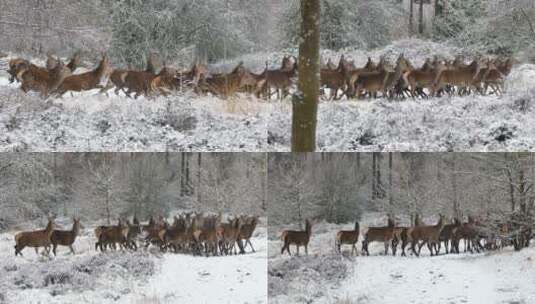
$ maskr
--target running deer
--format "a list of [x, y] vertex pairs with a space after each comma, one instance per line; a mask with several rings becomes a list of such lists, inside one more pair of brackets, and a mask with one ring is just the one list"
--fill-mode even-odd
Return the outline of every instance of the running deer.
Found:
[[351, 245], [352, 249], [351, 251], [351, 255], [353, 255], [353, 251], [357, 255], [357, 250], [356, 245], [358, 241], [359, 235], [359, 222], [357, 221], [356, 220], [354, 230], [343, 230], [338, 232], [336, 236], [336, 242], [335, 242], [338, 252], [341, 253], [341, 245], [345, 244], [350, 245]]
[[75, 241], [80, 232], [83, 227], [80, 222], [80, 219], [73, 217], [73, 224], [72, 229], [67, 231], [59, 230], [54, 230], [51, 236], [51, 241], [54, 255], [56, 256], [57, 252], [56, 252], [58, 245], [63, 246], [68, 246], [73, 255], [75, 254], [73, 247]]
[[227, 98], [235, 94], [243, 85], [243, 80], [246, 72], [243, 66], [243, 62], [241, 62], [228, 74], [218, 74], [204, 79], [199, 83], [199, 87], [201, 91], [205, 92], [209, 92], [215, 95], [223, 98]]
[[28, 232], [21, 232], [16, 234], [14, 238], [16, 243], [14, 247], [16, 257], [19, 253], [22, 257], [22, 250], [26, 247], [31, 247], [35, 248], [36, 254], [38, 254], [38, 248], [43, 246], [48, 253], [47, 247], [49, 249], [51, 242], [51, 236], [54, 230], [55, 225], [53, 218], [49, 218], [47, 226], [44, 230], [40, 230]]
[[[430, 226], [420, 226], [414, 227], [410, 233], [411, 241], [412, 239], [411, 248], [412, 252], [417, 256], [420, 256], [421, 249], [426, 243], [431, 256], [438, 254], [437, 249], [440, 239], [440, 234], [442, 230], [445, 225], [444, 220], [442, 215], [440, 215], [439, 220], [436, 225]], [[419, 247], [417, 253], [415, 248], [417, 243]], [[434, 255], [433, 249], [435, 249], [435, 253]]]
[[312, 231], [312, 224], [310, 220], [306, 218], [305, 225], [305, 231], [299, 231], [287, 230], [283, 231], [281, 235], [281, 239], [284, 243], [281, 249], [281, 255], [286, 250], [290, 256], [291, 254], [290, 249], [290, 245], [296, 245], [297, 249], [297, 256], [299, 256], [299, 247], [304, 245], [305, 249], [305, 254], [308, 255], [308, 243], [309, 243]]
[[[258, 216], [254, 216], [249, 218], [245, 217], [242, 220], [243, 223], [240, 232], [238, 240], [238, 244], [240, 248], [240, 253], [245, 253], [245, 250], [247, 246], [248, 243], [252, 250], [252, 252], [256, 252], [250, 240], [256, 228], [258, 221]], [[245, 239], [245, 243], [241, 242]]]
[[92, 71], [80, 74], [68, 76], [63, 81], [55, 91], [55, 92], [59, 98], [69, 91], [74, 92], [78, 92], [100, 88], [105, 87], [112, 72], [112, 68], [109, 62], [107, 55], [104, 55], [102, 59], [96, 69]]
[[460, 93], [462, 90], [475, 88], [474, 89], [479, 92], [482, 90], [476, 80], [480, 72], [481, 68], [480, 62], [478, 60], [474, 60], [471, 64], [467, 66], [461, 65], [454, 68], [450, 69], [442, 65], [437, 68], [437, 74], [434, 81], [432, 88], [432, 95], [435, 96], [437, 91], [445, 89], [447, 85], [456, 86], [459, 90]]
[[47, 98], [50, 92], [53, 92], [64, 80], [70, 74], [70, 70], [67, 69], [61, 61], [58, 61], [51, 70], [44, 69], [31, 64], [21, 64], [19, 66], [16, 78], [22, 83], [21, 88], [24, 92], [33, 91], [39, 92], [42, 98]]

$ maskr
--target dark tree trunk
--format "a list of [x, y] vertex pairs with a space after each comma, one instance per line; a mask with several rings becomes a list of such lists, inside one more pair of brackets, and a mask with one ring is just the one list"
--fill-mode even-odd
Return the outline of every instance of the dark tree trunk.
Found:
[[422, 35], [424, 34], [424, 15], [423, 11], [424, 13], [423, 7], [424, 9], [424, 0], [420, 0], [419, 7], [419, 34]]
[[414, 15], [413, 10], [414, 4], [414, 0], [409, 0], [410, 4], [409, 13], [409, 35], [412, 36], [413, 34], [413, 23]]
[[389, 166], [389, 195], [389, 204], [391, 208], [393, 205], [393, 196], [392, 192], [393, 184], [393, 178], [392, 174], [393, 166], [393, 157], [392, 152], [389, 152], [389, 156], [388, 160]]
[[299, 72], [298, 88], [300, 93], [296, 93], [293, 97], [292, 139], [292, 152], [314, 152], [316, 148], [316, 136], [317, 110], [319, 98], [320, 81], [319, 77], [320, 67], [320, 58], [319, 54], [320, 42], [320, 11], [321, 9], [320, 0], [301, 0], [301, 17], [302, 19], [298, 66]]

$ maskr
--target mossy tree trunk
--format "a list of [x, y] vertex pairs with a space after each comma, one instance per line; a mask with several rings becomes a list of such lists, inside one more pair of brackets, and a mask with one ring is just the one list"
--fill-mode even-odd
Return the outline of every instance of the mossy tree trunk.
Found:
[[319, 53], [320, 43], [320, 10], [321, 12], [320, 0], [301, 0], [301, 15], [302, 19], [299, 51], [298, 68], [299, 72], [298, 91], [293, 97], [292, 143], [292, 152], [314, 152], [316, 148], [316, 136], [317, 110], [319, 98], [320, 82], [320, 57]]

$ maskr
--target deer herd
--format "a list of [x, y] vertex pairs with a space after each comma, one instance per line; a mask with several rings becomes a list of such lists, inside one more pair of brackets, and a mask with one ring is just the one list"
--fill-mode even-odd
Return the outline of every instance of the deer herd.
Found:
[[[197, 63], [187, 70], [180, 70], [165, 66], [158, 71], [154, 64], [155, 56], [149, 54], [145, 70], [113, 69], [107, 55], [103, 55], [99, 63], [93, 70], [79, 74], [74, 73], [81, 63], [80, 53], [76, 53], [66, 65], [59, 58], [49, 55], [45, 67], [41, 67], [20, 58], [10, 59], [9, 67], [10, 82], [19, 81], [24, 92], [37, 91], [43, 98], [63, 96], [67, 92], [77, 92], [97, 89], [106, 95], [113, 87], [116, 94], [123, 92], [126, 96], [136, 98], [140, 96], [153, 97], [160, 95], [167, 96], [176, 92], [191, 90], [198, 94], [210, 94], [224, 98], [240, 93], [246, 93], [269, 100], [273, 98], [282, 99], [288, 96], [298, 74], [298, 60], [293, 56], [285, 56], [279, 69], [269, 69], [267, 61], [262, 73], [256, 74], [246, 68], [241, 61], [230, 73], [212, 73], [206, 65]], [[321, 93], [328, 99], [332, 100], [360, 98], [376, 98], [380, 96], [391, 99], [418, 98], [427, 98], [431, 96], [454, 95], [466, 95], [473, 92], [483, 95], [488, 93], [499, 94], [504, 93], [504, 82], [512, 69], [514, 60], [510, 58], [506, 59], [477, 58], [467, 65], [460, 55], [452, 61], [442, 60], [435, 56], [433, 60], [427, 59], [421, 67], [416, 67], [401, 53], [394, 65], [388, 62], [383, 55], [378, 63], [369, 58], [365, 66], [358, 68], [342, 55], [337, 66], [330, 60], [321, 66]]]
[[[145, 249], [153, 246], [162, 252], [187, 253], [196, 255], [216, 256], [220, 255], [245, 254], [248, 245], [253, 253], [255, 251], [251, 239], [259, 220], [258, 216], [247, 216], [243, 215], [231, 217], [226, 221], [222, 221], [222, 214], [214, 215], [192, 212], [179, 214], [173, 218], [173, 223], [169, 224], [164, 217], [150, 217], [147, 224], [141, 224], [135, 215], [131, 223], [128, 219], [119, 219], [117, 225], [107, 226], [99, 226], [94, 229], [95, 239], [95, 250], [103, 252], [110, 250], [127, 250], [136, 251], [140, 245]], [[33, 247], [38, 254], [38, 248], [44, 248], [43, 253], [49, 255], [51, 246], [55, 256], [58, 246], [67, 246], [74, 255], [73, 245], [83, 228], [79, 218], [73, 218], [72, 230], [57, 230], [53, 218], [49, 218], [46, 228], [42, 230], [16, 233], [15, 238], [15, 255], [22, 255], [22, 250], [27, 247]]]
[[[337, 232], [335, 238], [335, 248], [338, 253], [342, 253], [342, 245], [351, 246], [351, 255], [357, 254], [357, 244], [362, 233], [362, 255], [370, 255], [368, 247], [370, 243], [376, 242], [384, 244], [384, 255], [388, 255], [389, 249], [395, 257], [399, 245], [402, 257], [407, 255], [406, 249], [416, 256], [420, 256], [422, 248], [426, 246], [431, 256], [439, 255], [443, 243], [445, 253], [460, 253], [460, 244], [463, 243], [464, 252], [478, 253], [483, 251], [500, 249], [511, 245], [515, 247], [527, 247], [533, 235], [531, 226], [518, 226], [512, 222], [498, 223], [480, 220], [468, 215], [466, 222], [462, 222], [458, 218], [454, 218], [451, 223], [447, 223], [444, 216], [440, 215], [438, 221], [432, 224], [424, 224], [416, 213], [412, 226], [398, 226], [392, 216], [388, 217], [386, 226], [376, 227], [369, 227], [361, 232], [359, 222], [356, 222], [353, 230], [342, 230]], [[297, 249], [297, 255], [299, 255], [299, 247], [304, 246], [306, 255], [308, 252], [308, 246], [312, 232], [312, 223], [308, 218], [305, 222], [306, 231], [294, 231], [286, 230], [282, 232], [281, 239], [283, 243], [281, 254], [286, 252], [291, 256], [290, 245], [295, 245]]]

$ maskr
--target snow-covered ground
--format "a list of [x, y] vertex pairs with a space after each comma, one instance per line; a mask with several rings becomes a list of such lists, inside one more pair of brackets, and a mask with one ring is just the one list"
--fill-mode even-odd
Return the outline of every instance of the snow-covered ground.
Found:
[[[267, 255], [266, 228], [263, 223], [255, 232], [252, 241], [257, 253], [250, 253], [248, 247], [246, 255], [212, 257], [194, 257], [189, 255], [168, 253], [163, 255], [156, 250], [131, 252], [115, 252], [99, 253], [94, 250], [93, 228], [86, 228], [74, 245], [77, 254], [73, 256], [66, 247], [58, 247], [58, 257], [37, 256], [32, 248], [24, 248], [24, 257], [14, 257], [14, 233], [0, 233], [0, 303], [157, 303], [267, 303]], [[22, 230], [36, 227], [21, 226]], [[64, 228], [70, 228], [70, 224], [64, 224]]]
[[[370, 256], [349, 257], [350, 247], [345, 247], [343, 256], [334, 252], [334, 238], [337, 230], [352, 229], [353, 224], [335, 225], [322, 223], [313, 227], [313, 233], [309, 250], [309, 256], [291, 257], [287, 255], [280, 256], [281, 241], [275, 238], [269, 240], [269, 264], [268, 274], [270, 303], [304, 303], [387, 304], [409, 303], [420, 304], [492, 304], [535, 303], [535, 245], [516, 253], [510, 248], [499, 251], [476, 254], [442, 255], [435, 257], [430, 257], [426, 249], [422, 249], [422, 257], [418, 258], [414, 256], [403, 257], [383, 256], [383, 244], [370, 244]], [[361, 248], [359, 241], [358, 249], [359, 255]]]

